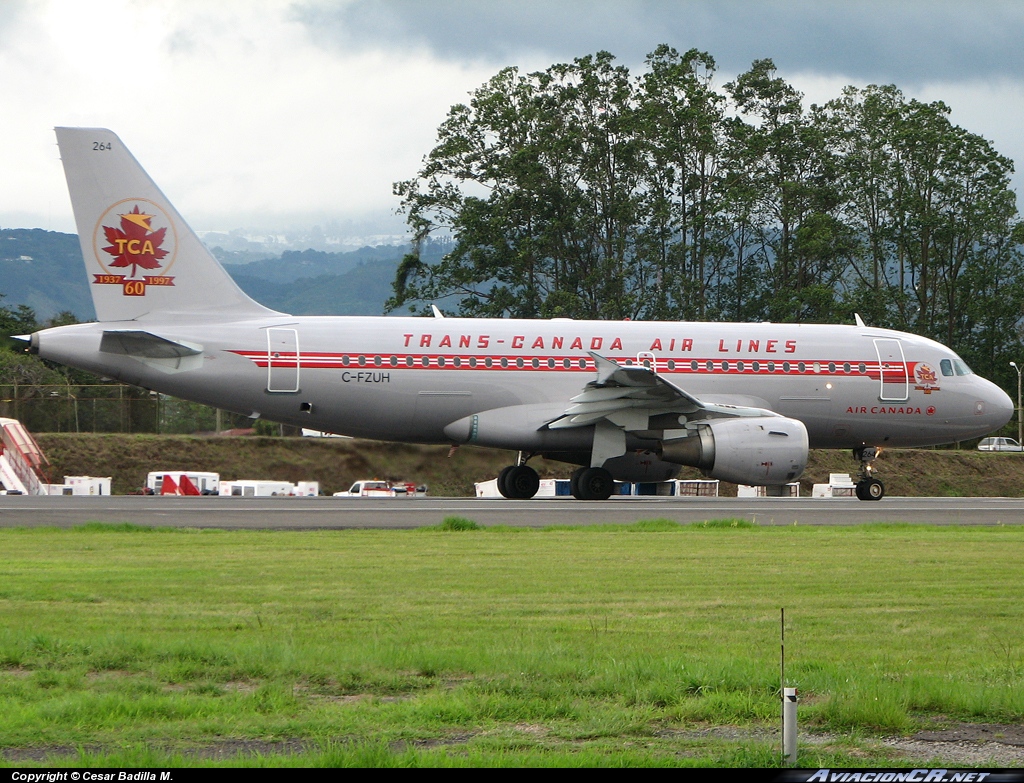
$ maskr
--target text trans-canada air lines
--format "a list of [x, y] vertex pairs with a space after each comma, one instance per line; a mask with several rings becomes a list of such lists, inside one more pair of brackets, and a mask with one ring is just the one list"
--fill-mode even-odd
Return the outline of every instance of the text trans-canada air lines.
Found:
[[46, 358], [206, 404], [321, 431], [394, 441], [481, 445], [517, 451], [521, 457], [498, 475], [499, 491], [508, 498], [532, 498], [540, 479], [527, 462], [539, 454], [576, 465], [571, 492], [578, 499], [607, 499], [616, 480], [666, 480], [691, 465], [712, 478], [771, 487], [797, 480], [806, 466], [808, 447], [853, 449], [863, 468], [856, 494], [863, 499], [880, 499], [885, 489], [870, 471], [878, 447], [929, 445], [980, 436], [1006, 423], [1013, 407], [1003, 391], [973, 374], [950, 349], [917, 336], [864, 326], [607, 322], [387, 317], [293, 317], [267, 309], [242, 293], [116, 136], [105, 129], [58, 128], [57, 135], [99, 322], [44, 330], [31, 336], [31, 347]]

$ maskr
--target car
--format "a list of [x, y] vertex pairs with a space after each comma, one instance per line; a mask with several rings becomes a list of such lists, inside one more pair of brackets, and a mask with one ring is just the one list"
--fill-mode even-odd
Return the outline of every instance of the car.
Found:
[[419, 486], [411, 482], [401, 482], [396, 484], [378, 479], [379, 480], [363, 480], [355, 482], [348, 491], [337, 492], [332, 495], [336, 497], [395, 497], [401, 495], [410, 497], [426, 495], [427, 490], [426, 486]]
[[1015, 439], [1007, 437], [988, 437], [981, 440], [977, 446], [978, 450], [985, 451], [1016, 452], [1020, 452], [1023, 450], [1021, 444]]
[[349, 490], [334, 493], [333, 497], [395, 497], [397, 494], [396, 488], [392, 486], [389, 482], [380, 480], [365, 480], [355, 482]]

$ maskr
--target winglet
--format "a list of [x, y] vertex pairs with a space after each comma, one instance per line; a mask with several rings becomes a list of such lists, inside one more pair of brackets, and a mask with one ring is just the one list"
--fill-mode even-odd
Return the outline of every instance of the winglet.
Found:
[[598, 376], [596, 382], [597, 385], [603, 385], [609, 382], [614, 374], [622, 368], [616, 363], [592, 351], [587, 351], [594, 361]]

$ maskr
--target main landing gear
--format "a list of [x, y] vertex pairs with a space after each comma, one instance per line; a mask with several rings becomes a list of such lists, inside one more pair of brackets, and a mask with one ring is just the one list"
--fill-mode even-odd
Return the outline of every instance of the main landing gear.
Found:
[[525, 460], [520, 457], [521, 463], [516, 465], [506, 467], [499, 474], [497, 480], [497, 487], [502, 496], [509, 499], [529, 499], [535, 496], [539, 488], [539, 477], [536, 471], [525, 464]]
[[[537, 472], [525, 464], [531, 455], [524, 456], [521, 452], [516, 465], [506, 466], [497, 476], [497, 488], [502, 496], [509, 499], [529, 499], [535, 496], [539, 488], [539, 478]], [[581, 467], [573, 473], [571, 481], [571, 494], [576, 498], [582, 500], [607, 500], [614, 490], [614, 481], [610, 472], [603, 468]]]
[[856, 486], [855, 491], [859, 500], [874, 501], [881, 500], [885, 495], [884, 485], [879, 479], [872, 477], [872, 462], [877, 457], [878, 451], [875, 447], [864, 446], [854, 449], [854, 457], [861, 462], [861, 477]]
[[607, 500], [611, 495], [614, 489], [614, 481], [611, 473], [603, 468], [588, 467], [581, 467], [572, 474], [571, 483], [571, 494], [578, 500]]

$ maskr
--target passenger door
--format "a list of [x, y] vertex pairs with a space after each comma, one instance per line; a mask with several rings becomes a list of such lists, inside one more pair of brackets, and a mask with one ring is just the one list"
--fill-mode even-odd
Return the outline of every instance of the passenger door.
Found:
[[904, 402], [909, 398], [909, 379], [901, 341], [894, 338], [875, 338], [874, 343], [879, 363], [880, 383], [880, 401]]

